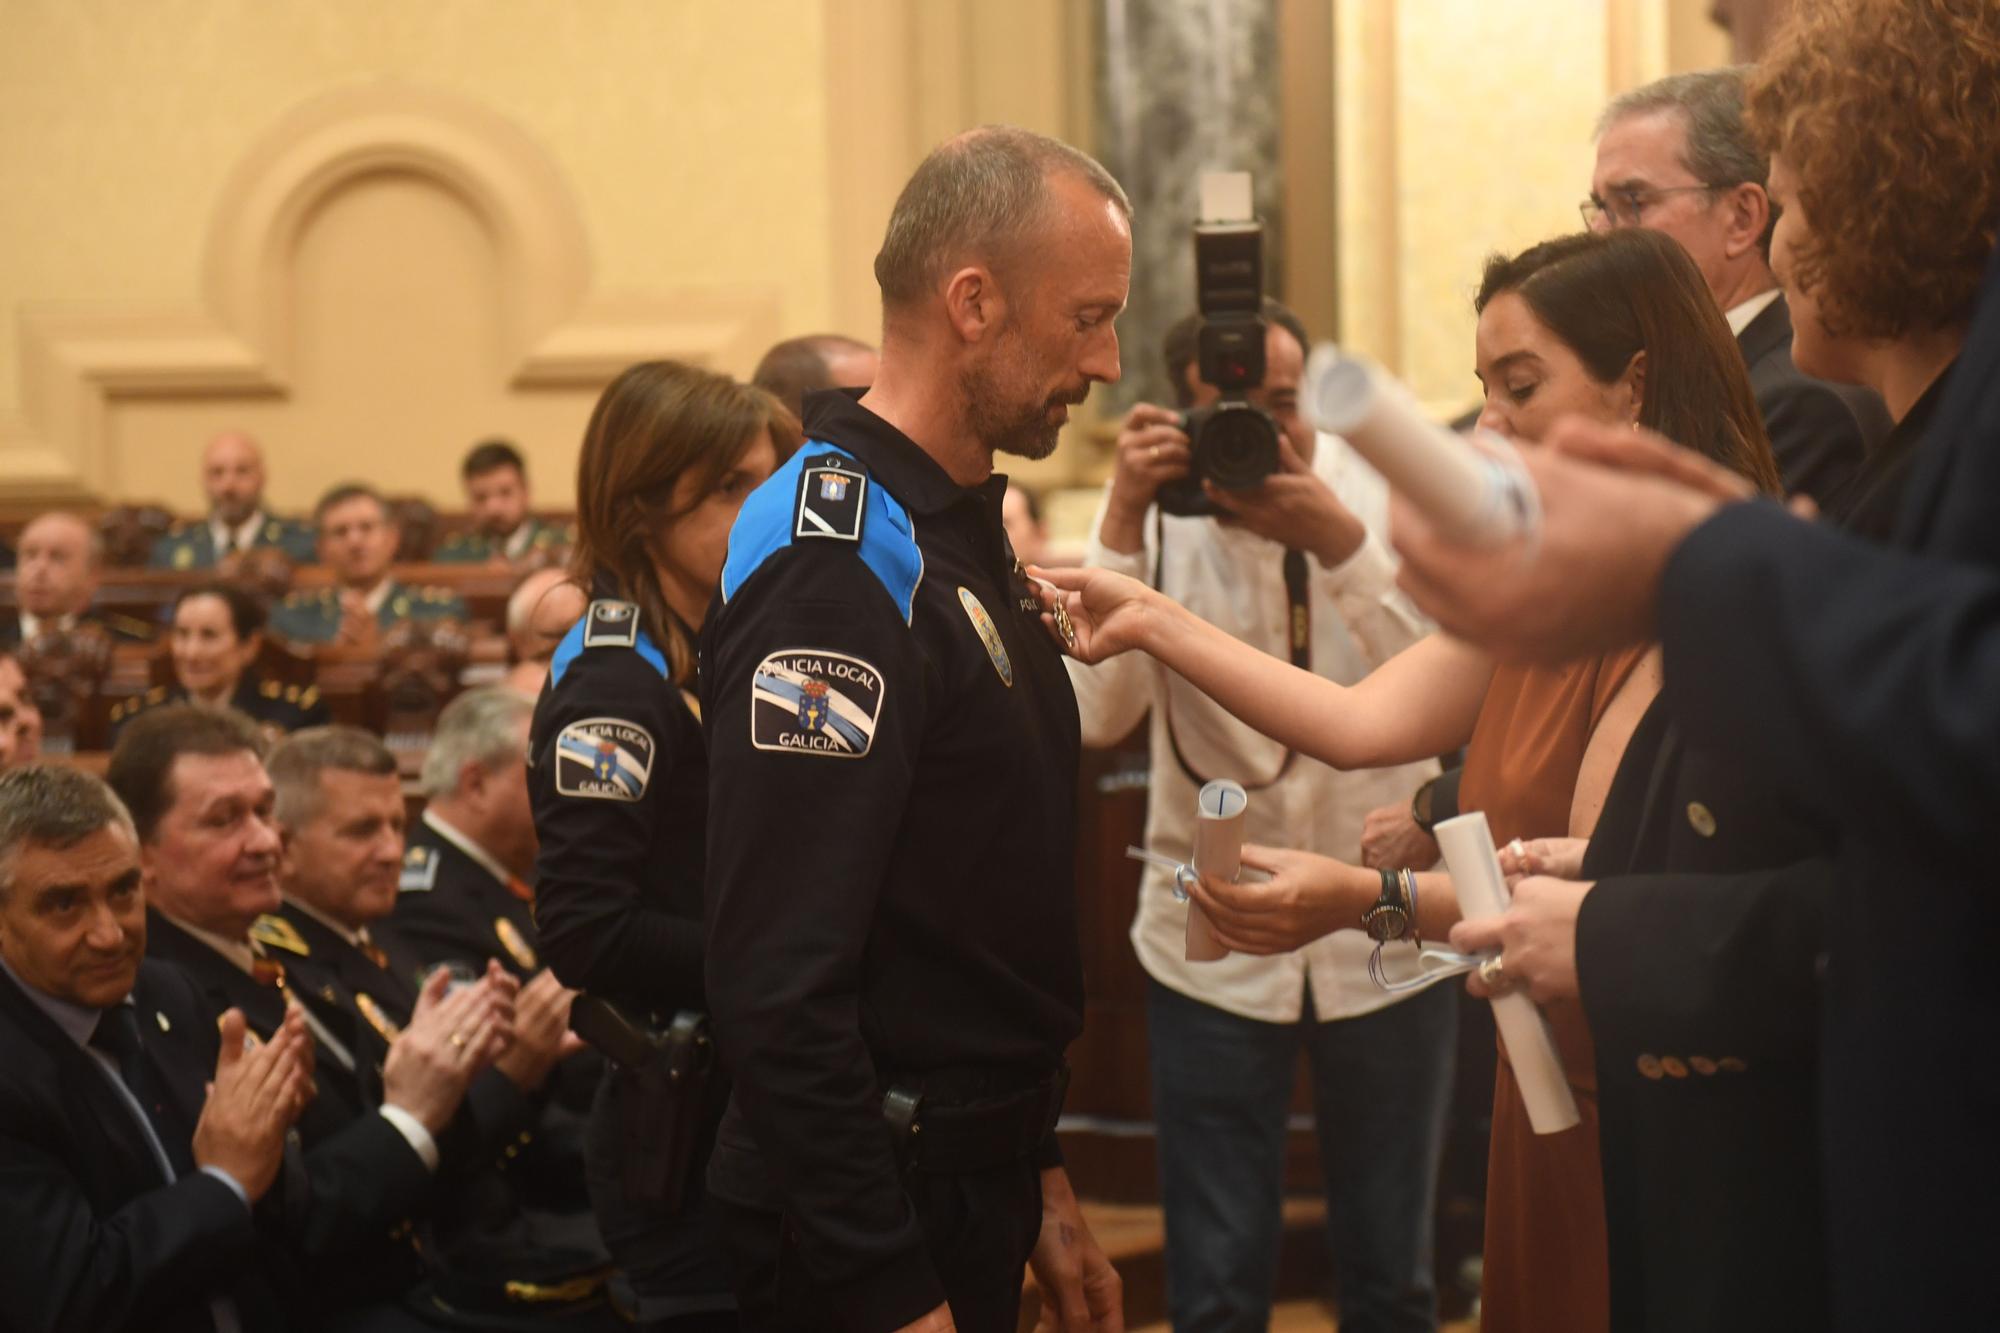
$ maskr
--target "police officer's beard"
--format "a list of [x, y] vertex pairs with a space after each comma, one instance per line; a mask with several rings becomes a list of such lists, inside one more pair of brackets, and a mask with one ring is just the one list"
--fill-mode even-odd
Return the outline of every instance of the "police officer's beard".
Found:
[[960, 375], [960, 388], [964, 396], [968, 426], [985, 446], [997, 452], [1038, 460], [1048, 457], [1055, 450], [1060, 426], [1049, 419], [1053, 407], [1073, 400], [1063, 396], [1029, 403], [1020, 391], [1009, 392], [1003, 376], [988, 364], [964, 367]]

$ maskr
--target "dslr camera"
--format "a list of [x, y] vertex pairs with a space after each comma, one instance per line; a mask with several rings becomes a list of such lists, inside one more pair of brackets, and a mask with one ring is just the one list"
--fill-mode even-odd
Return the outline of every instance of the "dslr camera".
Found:
[[1156, 498], [1162, 512], [1185, 516], [1212, 516], [1220, 512], [1203, 491], [1204, 480], [1231, 492], [1253, 490], [1279, 469], [1279, 426], [1268, 413], [1248, 402], [1248, 392], [1261, 386], [1266, 372], [1266, 323], [1261, 314], [1263, 298], [1262, 228], [1252, 213], [1249, 173], [1212, 173], [1202, 177], [1202, 217], [1194, 226], [1195, 270], [1199, 316], [1197, 363], [1199, 379], [1221, 391], [1219, 401], [1183, 414], [1181, 427], [1190, 439], [1191, 466], [1187, 476], [1162, 484]]

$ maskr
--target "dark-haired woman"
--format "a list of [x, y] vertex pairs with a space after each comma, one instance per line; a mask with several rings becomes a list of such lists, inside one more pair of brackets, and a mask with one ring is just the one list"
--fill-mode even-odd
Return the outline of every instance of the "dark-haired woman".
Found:
[[[1590, 833], [1628, 737], [1658, 690], [1658, 656], [1642, 648], [1553, 669], [1504, 666], [1441, 634], [1416, 644], [1353, 687], [1343, 687], [1244, 646], [1132, 580], [1091, 570], [1055, 572], [1089, 660], [1135, 647], [1146, 650], [1257, 729], [1338, 768], [1374, 767], [1467, 747], [1460, 808], [1485, 811], [1496, 841]], [[1536, 440], [1564, 414], [1664, 430], [1774, 493], [1779, 482], [1740, 354], [1696, 268], [1676, 243], [1651, 232], [1569, 236], [1489, 264], [1478, 297], [1477, 372], [1487, 396], [1481, 424], [1524, 442]], [[1571, 1131], [1533, 1135], [1504, 1052], [1498, 1068], [1490, 1158], [1482, 1318], [1488, 1333], [1587, 1333], [1608, 1328], [1608, 1283], [1593, 1066], [1587, 1029], [1574, 1003], [1547, 1010], [1583, 1121]], [[1379, 873], [1303, 853], [1247, 846], [1242, 862], [1274, 877], [1259, 884], [1199, 883], [1194, 891], [1224, 944], [1256, 954], [1290, 950], [1333, 929], [1353, 929], [1386, 892]], [[1415, 926], [1427, 938], [1441, 937], [1459, 917], [1447, 875], [1419, 875]]]
[[[562, 981], [657, 1033], [680, 1014], [704, 1011], [701, 922], [707, 789], [706, 753], [698, 715], [696, 638], [725, 561], [729, 530], [744, 499], [799, 442], [795, 421], [768, 393], [673, 361], [629, 367], [604, 390], [587, 427], [577, 473], [578, 536], [571, 572], [594, 600], [558, 647], [532, 723], [530, 790], [540, 844], [535, 910], [545, 957]], [[586, 1152], [593, 1204], [605, 1242], [623, 1274], [613, 1296], [641, 1328], [690, 1332], [735, 1328], [730, 1279], [705, 1230], [700, 1206], [702, 1169], [724, 1099], [719, 1073], [699, 1098], [661, 1098], [660, 1071], [633, 1068], [613, 1060], [593, 1107]], [[677, 1171], [653, 1170], [670, 1137], [672, 1117], [693, 1145]]]
[[272, 737], [330, 721], [330, 716], [315, 687], [260, 680], [253, 667], [263, 649], [264, 608], [255, 596], [232, 583], [212, 582], [192, 586], [179, 594], [172, 609], [170, 652], [175, 685], [155, 688], [112, 709], [112, 743], [126, 721], [149, 709], [171, 703], [190, 703], [203, 707], [235, 709], [251, 717]]

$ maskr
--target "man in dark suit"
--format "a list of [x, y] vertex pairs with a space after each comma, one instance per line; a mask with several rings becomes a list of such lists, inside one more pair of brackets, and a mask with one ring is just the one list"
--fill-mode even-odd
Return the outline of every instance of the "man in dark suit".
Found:
[[[311, 1204], [295, 1240], [309, 1274], [302, 1297], [339, 1330], [385, 1330], [424, 1327], [399, 1307], [423, 1274], [413, 1239], [418, 1222], [435, 1204], [440, 1137], [451, 1123], [472, 1080], [511, 1039], [512, 981], [503, 976], [445, 996], [442, 976], [421, 994], [412, 1020], [378, 1065], [353, 1032], [337, 1030], [309, 1007], [295, 1006], [315, 1041], [317, 1096], [299, 1122]], [[241, 1008], [252, 1031], [266, 1038], [284, 1021], [294, 987], [285, 967], [252, 932], [259, 917], [277, 910], [280, 839], [273, 819], [274, 791], [261, 762], [262, 738], [248, 718], [181, 705], [157, 709], [129, 723], [110, 762], [109, 780], [133, 815], [149, 908], [148, 955], [180, 966], [216, 1010]]]
[[1693, 742], [1727, 753], [1832, 825], [1836, 878], [1828, 909], [1822, 1106], [1835, 1315], [1842, 1329], [1944, 1328], [1990, 1300], [1984, 1260], [2000, 1243], [1991, 1200], [2000, 1187], [2000, 1067], [1989, 1057], [2000, 1023], [1991, 959], [2000, 939], [1988, 845], [2000, 799], [2000, 364], [2000, 254], [1994, 257], [1956, 368], [1913, 467], [1894, 549], [1884, 549], [1755, 503], [1729, 503], [1729, 489], [1691, 457], [1572, 423], [1526, 462], [1542, 497], [1543, 525], [1535, 556], [1455, 547], [1407, 508], [1397, 519], [1406, 585], [1444, 627], [1510, 660], [1561, 660], [1657, 636], [1665, 651], [1664, 700]]
[[1744, 124], [1741, 71], [1722, 69], [1671, 76], [1619, 97], [1601, 117], [1591, 195], [1583, 210], [1591, 227], [1643, 226], [1675, 237], [1695, 260], [1741, 346], [1757, 400], [1787, 491], [1825, 502], [1860, 464], [1866, 450], [1887, 435], [1891, 422], [1879, 398], [1873, 392], [1812, 379], [1799, 373], [1791, 359], [1792, 326], [1788, 306], [1769, 267], [1768, 250], [1773, 211], [1765, 186], [1770, 164]]
[[146, 923], [136, 836], [124, 810], [103, 782], [73, 769], [33, 765], [0, 776], [0, 1181], [0, 1211], [8, 1241], [0, 1250], [0, 1324], [11, 1330], [259, 1330], [287, 1328], [278, 1289], [285, 1280], [262, 1243], [253, 1209], [278, 1179], [288, 1133], [310, 1091], [309, 1038], [298, 1020], [279, 1025], [268, 1042], [246, 1050], [243, 1016], [232, 1009], [217, 1023], [187, 980], [165, 965], [144, 961]]
[[[567, 1032], [570, 994], [545, 972], [520, 989], [512, 1045], [469, 1088], [466, 1106], [441, 1141], [445, 1173], [425, 1239], [436, 1304], [453, 1309], [468, 1326], [511, 1327], [528, 1320], [518, 1295], [532, 1292], [532, 1319], [573, 1321], [601, 1304], [598, 1287], [609, 1262], [587, 1208], [580, 1143], [551, 1143], [541, 1131], [541, 1094], [560, 1058], [581, 1044]], [[304, 1001], [334, 1030], [350, 1037], [363, 1060], [384, 1059], [410, 1020], [419, 993], [416, 959], [370, 932], [394, 907], [403, 859], [404, 804], [395, 758], [379, 739], [355, 728], [327, 726], [289, 737], [272, 752], [269, 765], [285, 847], [280, 875], [285, 901], [277, 916], [262, 918], [254, 932], [282, 953]]]
[[116, 639], [141, 642], [155, 638], [154, 627], [126, 615], [97, 615], [90, 610], [99, 582], [102, 547], [97, 533], [78, 515], [57, 511], [38, 516], [22, 531], [16, 580], [17, 614], [0, 621], [0, 648], [25, 644], [49, 633], [67, 633], [84, 626], [99, 625]]

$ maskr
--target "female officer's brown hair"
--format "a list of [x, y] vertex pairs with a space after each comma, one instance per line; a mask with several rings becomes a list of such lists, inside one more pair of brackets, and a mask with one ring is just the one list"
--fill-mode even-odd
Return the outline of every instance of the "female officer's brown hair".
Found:
[[673, 361], [652, 361], [629, 366], [604, 390], [589, 419], [579, 460], [576, 486], [578, 533], [571, 566], [573, 577], [587, 589], [600, 579], [610, 579], [618, 596], [639, 605], [644, 629], [666, 654], [675, 682], [686, 685], [694, 677], [695, 647], [686, 628], [671, 614], [655, 570], [650, 544], [677, 516], [671, 507], [674, 491], [685, 476], [695, 478], [694, 494], [707, 495], [736, 464], [759, 433], [768, 429], [780, 462], [802, 443], [798, 422], [771, 394], [722, 375]]

